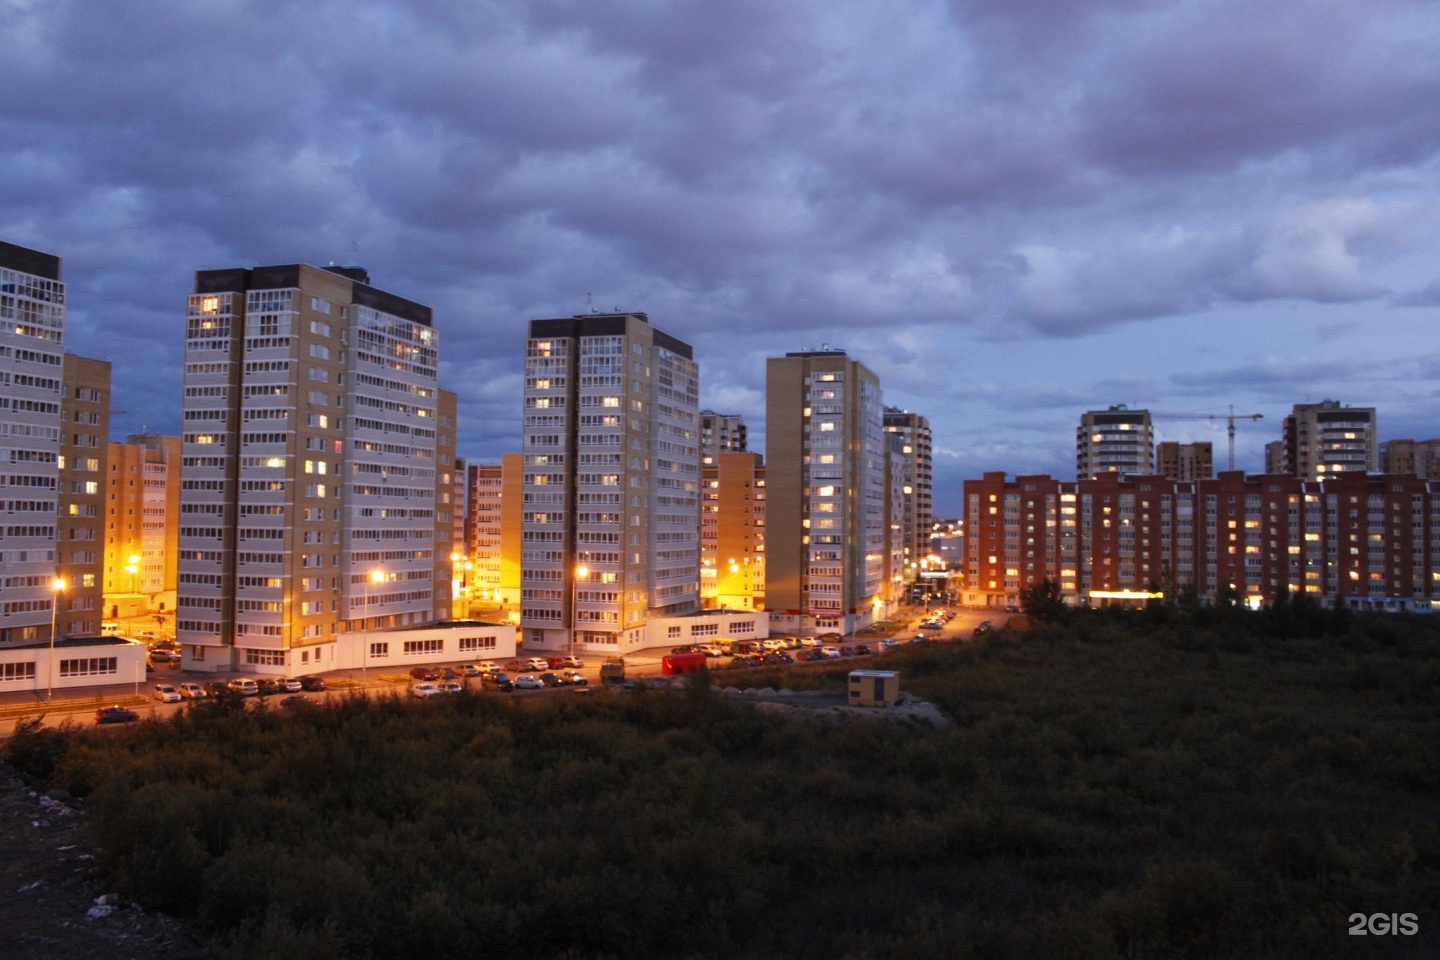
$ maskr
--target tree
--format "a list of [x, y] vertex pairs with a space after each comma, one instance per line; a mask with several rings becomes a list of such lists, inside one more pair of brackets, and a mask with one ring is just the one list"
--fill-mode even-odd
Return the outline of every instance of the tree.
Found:
[[1046, 578], [1021, 591], [1021, 604], [1023, 612], [1034, 622], [1043, 623], [1059, 622], [1066, 616], [1067, 608], [1062, 597], [1059, 584], [1052, 579]]

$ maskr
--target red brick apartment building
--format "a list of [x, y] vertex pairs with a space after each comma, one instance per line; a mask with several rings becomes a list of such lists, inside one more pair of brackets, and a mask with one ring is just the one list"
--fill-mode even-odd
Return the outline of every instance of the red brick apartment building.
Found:
[[1255, 606], [1283, 593], [1305, 593], [1328, 605], [1340, 597], [1357, 610], [1428, 611], [1440, 600], [1440, 483], [1408, 475], [1349, 473], [1321, 481], [1229, 471], [1211, 479], [1178, 481], [1159, 476], [1122, 477], [1113, 473], [1076, 481], [1060, 481], [1044, 475], [1007, 478], [999, 471], [965, 483], [967, 545], [965, 599], [968, 604], [997, 607], [1017, 606], [1021, 591], [1046, 578], [1056, 581], [1068, 602], [1098, 604], [1154, 592], [1170, 595], [1193, 586], [1202, 599], [1213, 600], [1228, 588]]

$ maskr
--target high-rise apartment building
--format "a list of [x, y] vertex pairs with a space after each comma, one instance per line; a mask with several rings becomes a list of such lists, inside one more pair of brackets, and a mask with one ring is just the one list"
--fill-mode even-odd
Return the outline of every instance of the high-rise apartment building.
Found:
[[34, 642], [51, 637], [52, 624], [63, 635], [58, 617], [66, 602], [53, 589], [57, 578], [68, 579], [57, 551], [57, 519], [60, 508], [59, 467], [66, 288], [61, 279], [61, 259], [55, 256], [0, 241], [0, 447], [4, 454], [0, 475], [0, 494], [5, 510], [0, 536], [0, 642]]
[[470, 592], [472, 603], [489, 617], [506, 619], [512, 614], [518, 614], [521, 584], [522, 488], [524, 471], [521, 453], [503, 454], [500, 463], [471, 464], [468, 469], [466, 552], [472, 565], [470, 571]]
[[579, 648], [594, 653], [623, 653], [644, 643], [647, 620], [697, 609], [699, 602], [699, 501], [698, 370], [690, 345], [652, 326], [644, 313], [613, 313], [531, 321], [526, 345], [523, 422], [523, 481], [521, 625], [524, 645], [545, 649]]
[[773, 626], [798, 632], [851, 632], [874, 621], [886, 574], [886, 449], [880, 381], [876, 375], [842, 351], [822, 349], [767, 359], [766, 469], [767, 487], [766, 561], [766, 602]]
[[1183, 480], [1206, 479], [1214, 476], [1213, 459], [1213, 445], [1209, 442], [1181, 443], [1169, 441], [1158, 444], [1156, 453], [1157, 461], [1157, 473], [1170, 479]]
[[748, 610], [765, 608], [766, 472], [761, 455], [745, 452], [721, 452], [713, 463], [702, 466], [701, 563], [701, 595], [704, 607]]
[[742, 416], [734, 414], [722, 414], [708, 410], [700, 411], [700, 445], [702, 466], [714, 465], [720, 453], [748, 451], [748, 430]]
[[362, 268], [292, 265], [198, 271], [187, 311], [184, 373], [178, 629], [186, 669], [218, 671], [238, 667], [278, 673], [325, 669], [333, 662], [336, 635], [369, 627], [425, 623], [448, 606], [449, 551], [436, 555], [438, 491], [453, 459], [453, 440], [442, 455], [437, 377], [438, 341], [430, 308], [371, 286]]
[[180, 471], [180, 437], [131, 434], [126, 442], [108, 444], [106, 488], [104, 566], [105, 617], [133, 617], [152, 612], [173, 612], [175, 604], [178, 550]]
[[1440, 439], [1417, 441], [1409, 439], [1396, 439], [1380, 444], [1381, 473], [1400, 474], [1420, 477], [1433, 480], [1440, 479]]
[[1315, 480], [1341, 473], [1376, 470], [1377, 461], [1377, 432], [1375, 408], [1344, 406], [1332, 399], [1312, 404], [1296, 404], [1283, 423], [1283, 460], [1278, 464], [1286, 474], [1304, 479]]
[[1077, 478], [1084, 479], [1111, 472], [1127, 476], [1140, 476], [1154, 474], [1154, 433], [1149, 410], [1132, 410], [1123, 405], [1115, 405], [1104, 411], [1089, 411], [1083, 414], [1076, 435]]
[[103, 609], [103, 568], [105, 544], [106, 466], [111, 399], [111, 364], [107, 361], [80, 357], [66, 352], [63, 362], [62, 423], [59, 450], [59, 510], [56, 529], [58, 566], [66, 584], [57, 621], [59, 636], [99, 636]]
[[884, 432], [901, 441], [899, 451], [902, 457], [902, 474], [899, 479], [902, 499], [903, 529], [899, 532], [903, 551], [903, 582], [913, 582], [918, 575], [921, 562], [929, 555], [929, 540], [933, 515], [932, 435], [928, 421], [924, 416], [888, 406], [883, 413]]

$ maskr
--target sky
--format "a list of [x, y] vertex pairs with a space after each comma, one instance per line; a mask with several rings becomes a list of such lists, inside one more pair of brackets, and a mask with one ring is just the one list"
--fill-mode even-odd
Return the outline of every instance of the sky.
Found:
[[435, 307], [443, 386], [460, 395], [460, 455], [483, 462], [520, 448], [522, 350], [529, 319], [616, 310], [644, 311], [656, 327], [692, 344], [701, 369], [701, 406], [746, 417], [754, 450], [764, 453], [764, 358], [798, 350], [839, 348], [880, 375], [885, 404], [926, 415], [933, 429], [936, 515], [959, 515], [964, 481], [989, 471], [1074, 477], [1074, 433], [1082, 412], [1123, 404], [1155, 413], [1157, 440], [1210, 441], [1225, 467], [1225, 414], [1264, 416], [1237, 422], [1236, 467], [1256, 473], [1292, 405], [1326, 400], [1377, 408], [1379, 439], [1440, 437], [1440, 336], [1440, 6], [1429, 0], [914, 0], [902, 4], [842, 0], [435, 0], [406, 4], [376, 0], [154, 0], [140, 4], [0, 0], [0, 239], [61, 256], [68, 295], [66, 349], [113, 362], [114, 432], [179, 433], [184, 305], [196, 270], [286, 263], [363, 264], [376, 287]]

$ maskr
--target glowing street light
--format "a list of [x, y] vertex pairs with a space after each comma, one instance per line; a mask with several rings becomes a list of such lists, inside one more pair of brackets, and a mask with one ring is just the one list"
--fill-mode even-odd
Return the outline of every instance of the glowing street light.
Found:
[[50, 639], [50, 656], [49, 660], [47, 701], [53, 700], [53, 693], [54, 679], [57, 667], [55, 656], [57, 624], [57, 613], [61, 597], [67, 586], [66, 581], [61, 577], [57, 576], [51, 581], [52, 597], [52, 609]]
[[578, 564], [574, 569], [574, 575], [572, 595], [572, 617], [570, 635], [570, 655], [575, 655], [575, 644], [579, 621], [578, 601], [579, 583], [588, 576], [590, 570], [583, 564]]
[[[368, 620], [369, 608], [373, 601], [374, 589], [366, 592], [366, 600], [364, 612], [366, 616], [362, 618], [362, 630], [365, 634], [362, 651], [362, 687], [366, 684], [368, 667], [368, 651], [370, 644], [368, 633]], [[387, 577], [383, 569], [374, 569], [369, 575], [369, 580], [372, 585], [377, 588], [386, 581]]]

